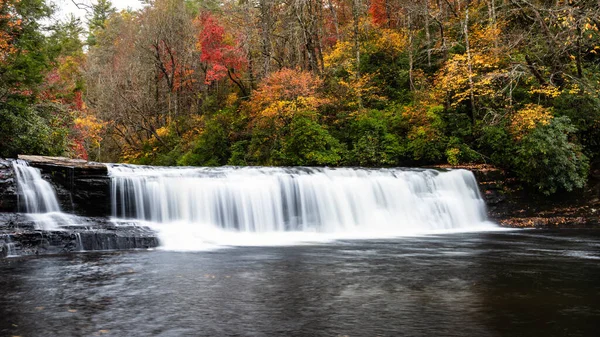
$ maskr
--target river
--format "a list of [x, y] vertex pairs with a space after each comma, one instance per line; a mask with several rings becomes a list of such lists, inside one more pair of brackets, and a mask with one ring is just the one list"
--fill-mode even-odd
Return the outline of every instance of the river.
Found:
[[0, 335], [9, 336], [597, 336], [600, 313], [600, 231], [562, 229], [464, 233], [370, 240], [335, 241], [330, 243], [272, 247], [236, 247], [194, 252], [177, 252], [161, 250], [129, 252], [100, 252], [40, 257], [17, 257], [0, 260]]

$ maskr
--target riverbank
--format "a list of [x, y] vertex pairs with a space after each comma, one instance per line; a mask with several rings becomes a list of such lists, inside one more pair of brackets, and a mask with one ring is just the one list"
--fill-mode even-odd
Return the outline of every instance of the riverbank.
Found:
[[476, 175], [482, 196], [486, 202], [489, 217], [501, 226], [511, 228], [600, 228], [600, 169], [593, 172], [587, 185], [584, 189], [576, 190], [572, 192], [560, 192], [551, 196], [545, 196], [525, 188], [503, 170], [489, 165], [465, 165], [456, 167], [444, 166], [436, 166], [443, 169], [458, 168], [470, 170]]

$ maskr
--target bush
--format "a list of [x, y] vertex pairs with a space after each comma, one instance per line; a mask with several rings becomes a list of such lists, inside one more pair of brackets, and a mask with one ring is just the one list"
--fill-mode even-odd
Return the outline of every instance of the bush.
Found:
[[513, 164], [514, 143], [508, 130], [502, 125], [496, 125], [492, 126], [484, 126], [481, 130], [481, 134], [476, 143], [479, 151], [489, 157], [494, 165], [505, 168], [510, 168]]
[[462, 163], [472, 163], [481, 162], [482, 156], [478, 153], [472, 149], [466, 144], [462, 143], [459, 138], [455, 137], [450, 137], [445, 153], [447, 162], [451, 165], [458, 165]]
[[62, 115], [48, 111], [49, 107], [38, 106], [34, 107], [27, 107], [19, 105], [7, 105], [0, 108], [0, 152], [0, 157], [15, 157], [19, 154], [34, 154], [56, 156], [64, 155], [68, 148], [69, 142], [68, 138], [69, 132], [68, 127], [71, 120], [58, 120], [57, 116]]
[[176, 164], [190, 166], [217, 166], [226, 165], [230, 156], [229, 141], [229, 121], [226, 116], [217, 114], [216, 116], [206, 117], [202, 131], [192, 144], [192, 149], [185, 153]]
[[575, 188], [581, 188], [586, 184], [589, 168], [589, 160], [582, 152], [582, 146], [569, 141], [569, 134], [576, 132], [568, 117], [559, 117], [554, 119], [547, 125], [539, 126], [530, 133], [524, 136], [517, 146], [514, 161], [514, 170], [521, 181], [527, 183], [546, 195], [550, 195], [561, 189], [571, 191]]
[[406, 132], [406, 137], [402, 145], [405, 157], [410, 161], [412, 165], [419, 165], [437, 163], [443, 160], [447, 143], [447, 138], [444, 134], [445, 125], [443, 121], [440, 117], [443, 107], [439, 106], [421, 106], [414, 105], [404, 107], [401, 113], [399, 128], [400, 132]]
[[380, 111], [370, 111], [368, 114], [361, 115], [354, 119], [350, 127], [351, 131], [350, 140], [353, 146], [350, 152], [350, 163], [362, 166], [388, 166], [397, 164], [401, 152], [401, 148], [397, 136], [388, 131], [388, 126], [391, 122], [390, 118], [384, 113]]
[[283, 136], [280, 142], [280, 148], [273, 151], [271, 155], [271, 161], [276, 165], [287, 165], [292, 166], [296, 165], [305, 166], [335, 165], [339, 163], [341, 159], [342, 148], [338, 140], [331, 136], [324, 127], [308, 116], [294, 116], [289, 125], [285, 128]]

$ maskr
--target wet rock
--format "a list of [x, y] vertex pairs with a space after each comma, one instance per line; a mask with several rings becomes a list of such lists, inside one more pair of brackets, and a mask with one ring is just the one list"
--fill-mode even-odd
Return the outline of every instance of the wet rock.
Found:
[[9, 249], [5, 242], [0, 242], [0, 258], [4, 258], [8, 256], [8, 251]]
[[10, 162], [6, 160], [0, 159], [0, 212], [13, 212], [17, 211], [18, 201], [18, 193], [14, 171]]
[[40, 230], [35, 228], [35, 224], [23, 214], [17, 213], [0, 213], [0, 258], [9, 255], [33, 255], [56, 254], [80, 251], [129, 250], [154, 248], [160, 244], [156, 233], [148, 227], [142, 226], [134, 222], [128, 222], [120, 224], [115, 224], [105, 217], [78, 217], [75, 224], [59, 230]]
[[108, 176], [108, 169], [105, 164], [89, 162], [82, 160], [57, 157], [34, 156], [20, 155], [19, 158], [28, 162], [30, 166], [38, 168], [42, 171], [42, 175], [54, 185], [62, 209], [69, 212], [86, 216], [107, 216], [111, 214], [110, 189], [110, 179]]

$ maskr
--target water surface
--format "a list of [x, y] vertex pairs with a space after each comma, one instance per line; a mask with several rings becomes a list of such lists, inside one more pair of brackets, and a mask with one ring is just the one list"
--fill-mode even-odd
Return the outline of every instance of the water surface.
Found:
[[59, 256], [0, 259], [0, 336], [597, 336], [600, 316], [600, 230], [532, 230], [528, 231], [453, 234], [381, 240], [344, 241], [317, 245], [282, 247], [255, 247], [222, 249], [210, 252], [182, 253], [162, 251], [87, 253]]

